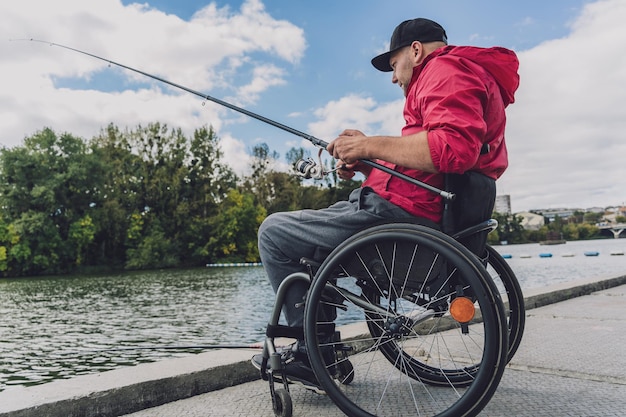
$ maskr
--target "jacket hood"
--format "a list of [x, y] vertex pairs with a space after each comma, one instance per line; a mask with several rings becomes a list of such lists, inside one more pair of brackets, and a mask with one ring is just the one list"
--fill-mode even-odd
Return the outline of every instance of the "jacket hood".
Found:
[[481, 66], [493, 76], [499, 87], [505, 106], [514, 102], [514, 94], [519, 85], [519, 61], [515, 53], [508, 49], [500, 47], [483, 48], [471, 46], [447, 46], [437, 50], [430, 54], [428, 58], [446, 55], [456, 56], [470, 60]]

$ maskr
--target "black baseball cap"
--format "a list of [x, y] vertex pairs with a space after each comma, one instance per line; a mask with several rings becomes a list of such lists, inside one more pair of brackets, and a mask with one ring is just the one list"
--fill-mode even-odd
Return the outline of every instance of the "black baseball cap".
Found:
[[398, 49], [411, 45], [413, 41], [419, 41], [424, 43], [428, 42], [441, 41], [447, 44], [447, 36], [443, 27], [434, 21], [424, 18], [415, 18], [417, 19], [407, 20], [399, 24], [395, 29], [391, 38], [389, 51], [375, 57], [371, 61], [373, 66], [377, 69], [384, 72], [389, 72], [393, 71], [389, 63], [390, 55]]

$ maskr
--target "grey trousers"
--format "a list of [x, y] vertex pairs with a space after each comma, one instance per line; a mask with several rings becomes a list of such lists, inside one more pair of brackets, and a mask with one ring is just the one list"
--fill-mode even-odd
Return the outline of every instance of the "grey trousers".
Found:
[[[306, 270], [299, 262], [302, 257], [315, 258], [315, 253], [321, 248], [329, 252], [357, 231], [385, 219], [398, 218], [414, 218], [410, 214], [379, 196], [367, 187], [354, 190], [350, 195], [349, 200], [336, 203], [325, 209], [274, 213], [266, 218], [259, 228], [258, 237], [258, 244], [261, 260], [275, 293], [283, 279], [292, 273]], [[290, 286], [283, 309], [288, 326], [299, 327], [303, 325], [304, 308], [295, 308], [296, 304], [302, 302], [308, 288], [303, 282]]]

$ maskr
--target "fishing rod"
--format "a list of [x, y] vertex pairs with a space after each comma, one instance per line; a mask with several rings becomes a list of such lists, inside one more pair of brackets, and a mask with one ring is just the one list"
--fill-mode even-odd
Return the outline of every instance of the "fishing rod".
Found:
[[[321, 148], [326, 149], [328, 143], [311, 135], [298, 130], [263, 116], [219, 99], [146, 72], [76, 48], [61, 44], [33, 38], [27, 39], [10, 39], [10, 41], [26, 41], [42, 43], [58, 47], [91, 57], [142, 75], [182, 90], [240, 113], [275, 127], [302, 138]], [[371, 160], [367, 159], [361, 159], [360, 162], [406, 181], [410, 183], [435, 193], [447, 200], [454, 200], [455, 194], [440, 189], [430, 185]], [[305, 176], [316, 172], [312, 165], [316, 162], [308, 159], [297, 163], [296, 169]]]
[[167, 345], [161, 346], [157, 345], [149, 346], [130, 346], [91, 350], [83, 350], [75, 351], [74, 353], [88, 354], [95, 353], [129, 351], [152, 350], [205, 350], [228, 349], [249, 349], [254, 350], [263, 349], [263, 344], [257, 343], [253, 344], [223, 344], [201, 345]]
[[102, 349], [90, 351], [84, 351], [84, 353], [111, 352], [120, 351], [156, 350], [202, 350], [225, 349], [253, 349], [251, 350], [263, 349], [263, 344], [216, 344], [214, 345], [173, 345], [157, 346], [159, 345], [151, 346], [133, 346]]
[[95, 349], [85, 350], [81, 349], [77, 350], [61, 352], [57, 352], [57, 357], [62, 358], [68, 356], [81, 356], [97, 354], [101, 354], [109, 352], [141, 351], [146, 350], [188, 350], [215, 350], [222, 349], [245, 350], [260, 350], [264, 348], [263, 344], [259, 343], [253, 344], [222, 344], [200, 345], [165, 345], [161, 346], [157, 345], [149, 346], [128, 346], [113, 348]]

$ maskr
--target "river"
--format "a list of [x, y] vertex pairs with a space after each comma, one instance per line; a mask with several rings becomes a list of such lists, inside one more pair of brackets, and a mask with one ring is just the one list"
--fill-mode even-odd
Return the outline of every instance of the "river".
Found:
[[[152, 271], [96, 276], [47, 277], [14, 279], [0, 279], [0, 391], [14, 385], [36, 385], [59, 379], [192, 354], [196, 349], [151, 349], [155, 346], [237, 345], [257, 343], [263, 340], [266, 324], [272, 308], [273, 294], [261, 266]], [[543, 246], [537, 244], [497, 246], [498, 252], [512, 256], [507, 261], [515, 272], [523, 289], [528, 289], [585, 278], [618, 276], [626, 273], [626, 257], [610, 254], [626, 250], [626, 238], [570, 242], [561, 245]], [[593, 257], [583, 255], [587, 251], [598, 251], [600, 255]], [[547, 253], [553, 254], [550, 258], [538, 256]]]

